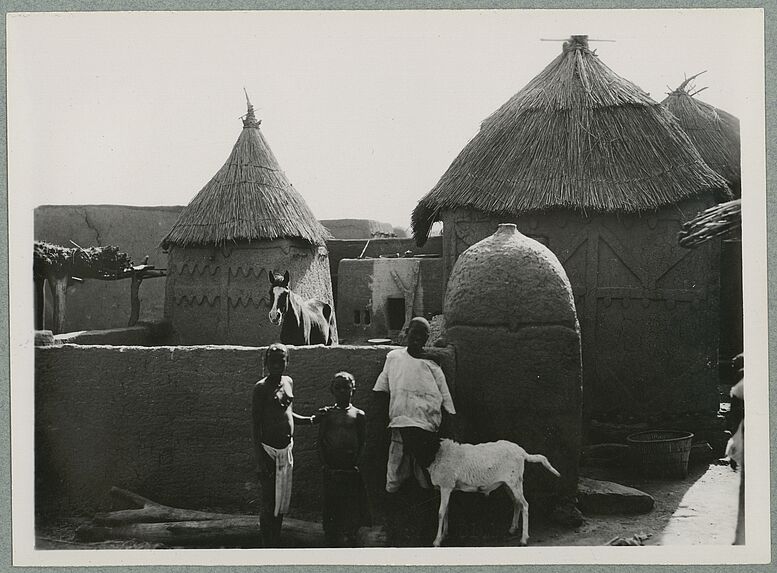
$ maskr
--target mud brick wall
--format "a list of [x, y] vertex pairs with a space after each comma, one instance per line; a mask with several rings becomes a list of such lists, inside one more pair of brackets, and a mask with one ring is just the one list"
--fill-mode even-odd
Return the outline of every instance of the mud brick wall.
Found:
[[[441, 314], [443, 302], [442, 279], [442, 258], [404, 258], [381, 258], [345, 259], [341, 261], [339, 269], [337, 314], [340, 337], [344, 342], [357, 343], [372, 338], [390, 337], [400, 330], [395, 323], [392, 328], [388, 304], [390, 298], [405, 300], [400, 309], [399, 323], [400, 327], [410, 306], [410, 296], [413, 292], [412, 315], [429, 317]], [[366, 320], [365, 311], [369, 312], [370, 320]]]
[[[225, 346], [157, 347], [125, 347], [65, 345], [36, 348], [35, 410], [36, 466], [36, 512], [40, 519], [92, 514], [110, 509], [109, 488], [114, 485], [131, 490], [162, 503], [181, 507], [257, 514], [259, 496], [252, 443], [250, 411], [253, 384], [261, 377], [264, 348]], [[367, 412], [370, 436], [369, 453], [362, 465], [371, 491], [379, 490], [385, 475], [385, 453], [375, 449], [388, 444], [385, 415], [371, 415], [373, 387], [390, 347], [291, 347], [288, 373], [295, 381], [295, 412], [306, 415], [332, 402], [328, 382], [336, 371], [347, 370], [355, 375], [358, 389], [353, 403]], [[320, 520], [320, 468], [316, 447], [317, 427], [299, 426], [295, 432], [294, 486], [290, 514], [305, 519]], [[435, 349], [451, 386], [455, 387], [453, 350]]]
[[430, 237], [423, 247], [418, 247], [413, 238], [339, 239], [327, 240], [327, 248], [329, 252], [329, 261], [334, 293], [337, 301], [339, 262], [344, 259], [355, 259], [361, 256], [369, 258], [375, 258], [381, 255], [396, 254], [401, 254], [409, 250], [415, 254], [436, 255], [441, 255], [443, 251], [442, 236]]

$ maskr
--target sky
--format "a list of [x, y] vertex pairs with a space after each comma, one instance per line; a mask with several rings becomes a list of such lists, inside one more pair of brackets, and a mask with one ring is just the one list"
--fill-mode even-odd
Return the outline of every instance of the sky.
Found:
[[9, 191], [32, 204], [186, 205], [224, 163], [240, 133], [246, 108], [244, 87], [263, 122], [262, 131], [288, 177], [319, 219], [369, 218], [408, 228], [412, 208], [434, 185], [486, 118], [557, 56], [563, 40], [572, 34], [589, 34], [591, 46], [607, 66], [660, 100], [687, 76], [707, 70], [695, 83], [705, 89], [699, 98], [740, 117], [753, 105], [752, 75], [764, 72], [751, 64], [763, 46], [753, 30], [761, 24], [758, 11], [712, 10], [636, 10], [328, 12], [165, 12], [8, 14]]

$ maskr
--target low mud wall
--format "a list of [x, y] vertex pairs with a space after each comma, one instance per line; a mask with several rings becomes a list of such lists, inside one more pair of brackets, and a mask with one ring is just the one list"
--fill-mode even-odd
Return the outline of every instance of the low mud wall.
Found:
[[[190, 508], [258, 513], [259, 497], [252, 444], [250, 411], [253, 384], [262, 376], [263, 348], [220, 346], [159, 347], [62, 345], [35, 348], [36, 513], [39, 519], [85, 515], [110, 509], [109, 488], [116, 485], [168, 505]], [[336, 371], [348, 370], [357, 378], [357, 392], [353, 403], [367, 412], [372, 444], [387, 444], [384, 414], [371, 416], [372, 388], [391, 347], [291, 347], [288, 373], [294, 380], [295, 412], [306, 415], [332, 402], [328, 382]], [[294, 485], [290, 515], [320, 521], [321, 496], [316, 427], [300, 426], [295, 431]], [[374, 451], [363, 465], [369, 482], [379, 488], [385, 471], [385, 457]], [[433, 349], [455, 393], [455, 360], [452, 348]]]
[[56, 335], [52, 335], [50, 331], [42, 331], [40, 339], [43, 342], [36, 342], [37, 345], [61, 345], [66, 344], [89, 345], [132, 346], [156, 346], [169, 343], [171, 329], [169, 323], [161, 322], [152, 322], [148, 323], [141, 323], [131, 327], [100, 330], [77, 331]]

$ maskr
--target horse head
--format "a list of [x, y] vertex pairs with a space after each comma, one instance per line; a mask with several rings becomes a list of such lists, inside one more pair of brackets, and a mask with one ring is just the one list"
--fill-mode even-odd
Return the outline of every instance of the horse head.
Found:
[[284, 315], [288, 310], [289, 306], [290, 288], [289, 290], [290, 274], [288, 270], [283, 275], [269, 271], [268, 276], [270, 283], [270, 289], [269, 291], [272, 302], [271, 308], [268, 314], [270, 322], [275, 325], [280, 325]]

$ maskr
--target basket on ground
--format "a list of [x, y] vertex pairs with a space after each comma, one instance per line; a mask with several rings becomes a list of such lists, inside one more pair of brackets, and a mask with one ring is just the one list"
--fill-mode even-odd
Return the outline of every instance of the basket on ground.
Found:
[[672, 430], [650, 430], [632, 434], [627, 437], [627, 442], [634, 454], [633, 458], [635, 463], [642, 471], [644, 475], [655, 477], [686, 477], [688, 472], [688, 462], [691, 449], [693, 434], [689, 432]]

